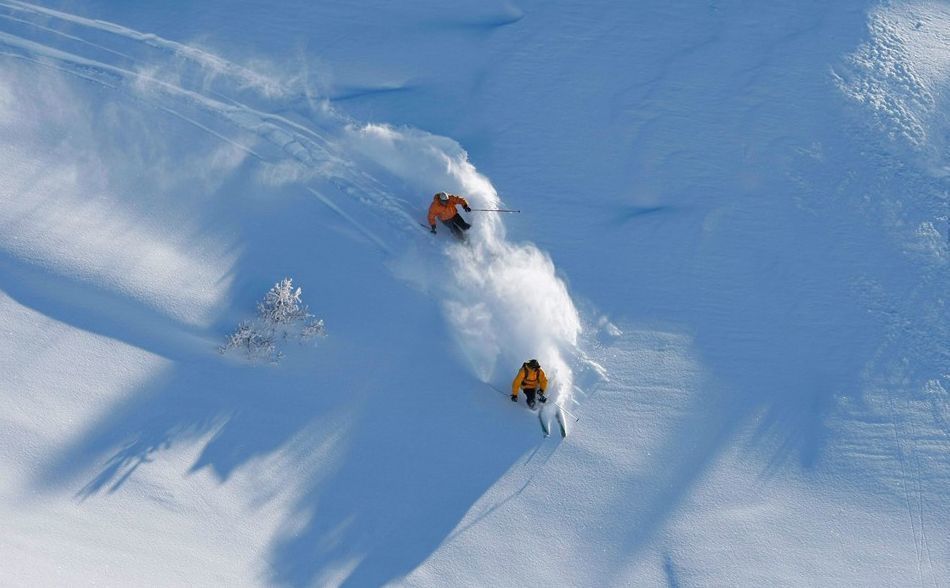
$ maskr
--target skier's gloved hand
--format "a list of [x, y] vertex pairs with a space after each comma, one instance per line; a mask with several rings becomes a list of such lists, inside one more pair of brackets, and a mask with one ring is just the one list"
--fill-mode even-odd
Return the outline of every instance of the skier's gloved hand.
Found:
[[513, 394], [510, 397], [511, 401], [516, 402], [517, 402], [517, 395]]
[[468, 206], [466, 205], [462, 207], [466, 212], [470, 212], [473, 210]]
[[547, 401], [544, 391], [541, 391], [539, 394], [539, 401], [542, 403], [546, 403]]
[[436, 225], [432, 224], [431, 226], [430, 224], [430, 231], [432, 234], [436, 234]]

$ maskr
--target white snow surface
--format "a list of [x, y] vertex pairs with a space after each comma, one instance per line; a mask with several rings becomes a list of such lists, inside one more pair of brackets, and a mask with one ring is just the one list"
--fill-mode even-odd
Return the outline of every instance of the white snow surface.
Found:
[[[938, 1], [759, 2], [327, 0], [162, 2], [0, 0], [0, 586], [950, 586], [950, 6]], [[274, 283], [290, 276], [328, 335], [305, 345], [286, 340], [280, 364], [253, 362], [217, 349]], [[538, 418], [506, 393], [521, 363], [536, 356], [549, 373], [552, 399], [565, 407], [569, 436], [542, 438]], [[474, 225], [464, 246], [423, 226], [431, 195], [442, 190], [464, 195], [474, 207], [520, 210], [463, 214]]]

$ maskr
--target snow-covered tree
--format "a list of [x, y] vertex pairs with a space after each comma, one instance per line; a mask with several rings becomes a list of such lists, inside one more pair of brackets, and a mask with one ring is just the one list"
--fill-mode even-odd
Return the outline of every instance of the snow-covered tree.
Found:
[[309, 316], [306, 307], [302, 305], [301, 298], [302, 291], [300, 287], [294, 288], [291, 278], [285, 278], [272, 287], [263, 300], [257, 304], [258, 313], [260, 318], [275, 325], [284, 325], [305, 319]]
[[241, 349], [251, 360], [266, 360], [276, 364], [283, 355], [279, 349], [279, 342], [291, 338], [295, 338], [303, 342], [326, 334], [324, 321], [311, 314], [301, 300], [302, 289], [294, 286], [291, 278], [285, 278], [273, 286], [257, 305], [258, 317], [252, 321], [243, 321], [220, 348], [221, 353], [234, 349]]

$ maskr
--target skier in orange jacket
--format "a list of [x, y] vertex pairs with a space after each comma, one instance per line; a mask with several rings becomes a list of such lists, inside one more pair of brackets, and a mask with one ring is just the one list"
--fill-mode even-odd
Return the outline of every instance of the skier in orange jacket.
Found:
[[463, 232], [470, 229], [471, 225], [464, 220], [457, 211], [456, 206], [461, 205], [466, 212], [471, 212], [468, 202], [460, 196], [447, 194], [446, 192], [440, 192], [435, 194], [428, 210], [428, 222], [431, 228], [431, 233], [436, 234], [436, 226], [435, 222], [437, 217], [444, 224], [449, 227], [455, 237], [462, 241], [465, 237]]
[[524, 363], [512, 383], [512, 393], [510, 399], [516, 403], [519, 389], [524, 391], [526, 396], [528, 407], [532, 409], [535, 405], [535, 398], [537, 393], [538, 399], [541, 403], [545, 403], [547, 400], [545, 393], [548, 384], [546, 376], [537, 359], [533, 359]]

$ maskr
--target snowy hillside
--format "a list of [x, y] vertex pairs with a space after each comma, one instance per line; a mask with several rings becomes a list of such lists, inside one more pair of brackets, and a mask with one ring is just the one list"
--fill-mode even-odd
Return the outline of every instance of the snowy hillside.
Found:
[[[950, 6], [937, 1], [744, 2], [387, 1], [136, 3], [95, 0], [38, 3], [0, 2], [0, 585], [581, 586], [950, 586], [950, 107]], [[272, 286], [289, 276], [326, 337], [277, 339], [280, 361], [255, 360], [221, 347]], [[544, 438], [537, 415], [507, 395], [520, 364], [535, 356], [545, 368], [568, 429]], [[465, 195], [474, 210], [467, 244], [427, 232], [426, 210], [435, 191]]]

